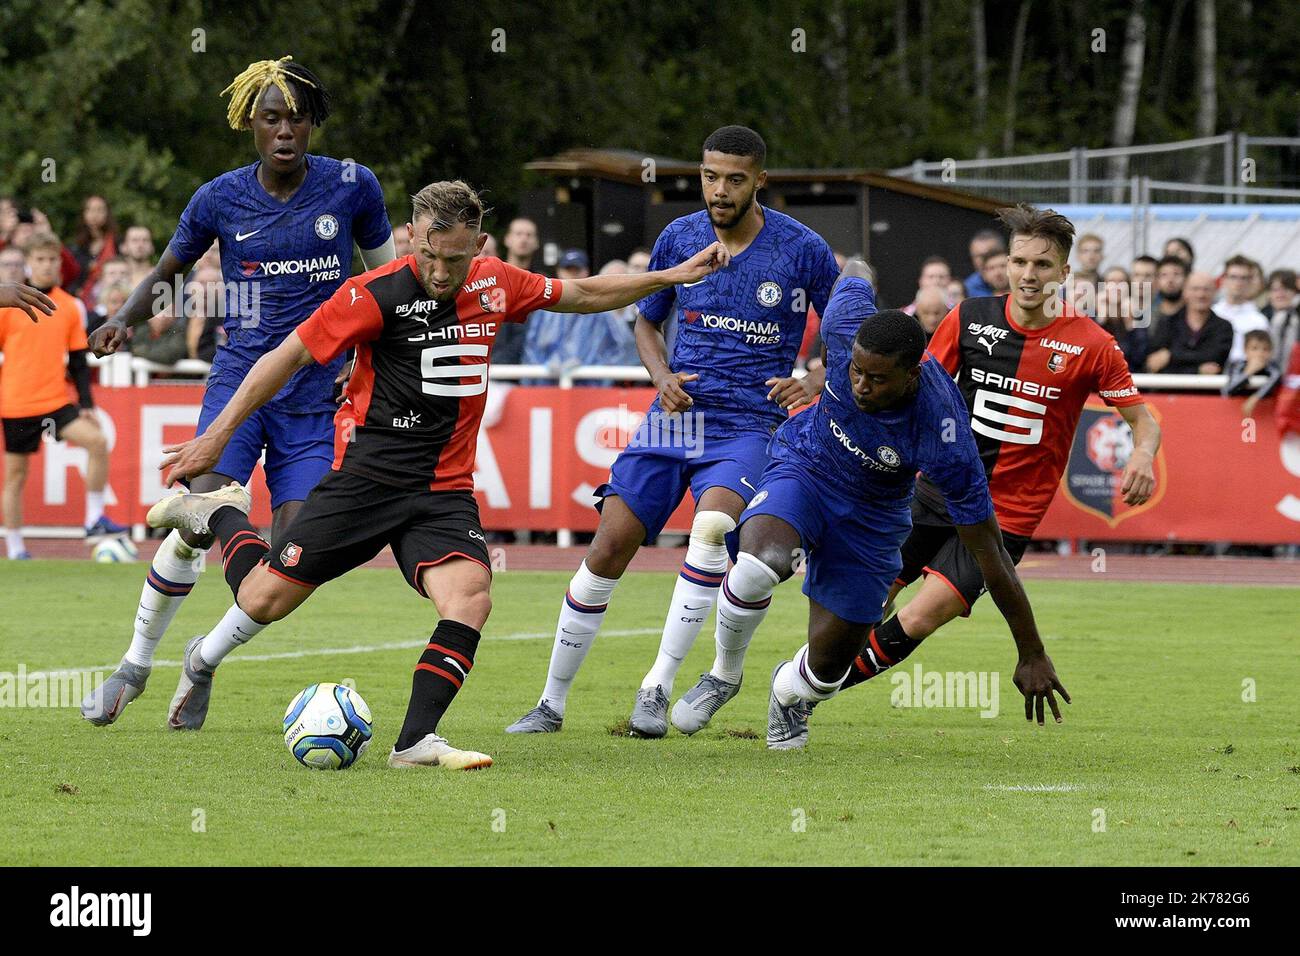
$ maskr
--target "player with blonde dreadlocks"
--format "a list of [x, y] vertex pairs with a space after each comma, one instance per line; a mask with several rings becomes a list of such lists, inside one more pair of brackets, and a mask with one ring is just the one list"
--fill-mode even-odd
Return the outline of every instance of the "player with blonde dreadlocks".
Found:
[[[367, 167], [307, 153], [311, 131], [329, 116], [332, 101], [323, 83], [313, 72], [287, 56], [250, 64], [220, 95], [230, 95], [226, 119], [233, 130], [251, 130], [259, 161], [215, 178], [195, 192], [157, 266], [135, 289], [121, 310], [91, 336], [90, 346], [98, 356], [114, 353], [128, 341], [128, 329], [154, 316], [157, 288], [170, 289], [215, 242], [219, 243], [224, 282], [220, 308], [228, 340], [216, 353], [205, 392], [196, 434], [207, 431], [258, 359], [273, 350], [351, 275], [354, 240], [368, 270], [395, 258], [392, 233], [377, 178]], [[276, 396], [230, 435], [223, 455], [212, 471], [189, 481], [192, 492], [221, 492], [248, 510], [249, 496], [244, 487], [262, 455], [277, 537], [333, 463], [334, 389], [342, 377], [343, 357], [300, 370]], [[144, 689], [157, 644], [198, 577], [202, 554], [214, 543], [210, 535], [173, 530], [155, 554], [135, 616], [135, 635], [120, 667], [82, 703], [82, 716], [100, 726], [111, 724]], [[221, 557], [227, 567], [244, 563], [252, 551], [232, 540]], [[204, 669], [199, 636], [187, 648], [185, 670]], [[175, 700], [167, 720], [173, 729], [194, 729]]]
[[231, 94], [226, 119], [233, 130], [247, 130], [252, 128], [252, 121], [260, 96], [272, 86], [276, 86], [289, 110], [297, 111], [309, 118], [314, 126], [321, 126], [330, 113], [330, 97], [318, 78], [310, 70], [286, 56], [279, 60], [267, 60], [253, 63], [224, 90], [221, 95]]

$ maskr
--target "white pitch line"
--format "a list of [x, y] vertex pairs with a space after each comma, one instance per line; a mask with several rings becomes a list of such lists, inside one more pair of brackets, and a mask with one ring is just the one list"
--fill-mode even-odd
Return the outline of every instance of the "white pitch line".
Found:
[[1073, 792], [1081, 790], [1079, 786], [1071, 784], [1002, 785], [997, 785], [987, 784], [982, 788], [987, 791], [1020, 792]]
[[[344, 648], [325, 648], [262, 654], [233, 654], [225, 662], [255, 662], [339, 655], [361, 654], [381, 651], [411, 649], [423, 646], [429, 641], [425, 639], [370, 645], [356, 645]], [[76, 673], [111, 672], [117, 669], [118, 663], [108, 665], [69, 668], [47, 671], [27, 671], [25, 676], [40, 678]], [[491, 636], [484, 639], [489, 642], [535, 640], [554, 637], [554, 632], [521, 632]], [[661, 629], [643, 628], [600, 632], [602, 637], [640, 636], [661, 633]], [[180, 660], [154, 660], [154, 667], [181, 667]]]

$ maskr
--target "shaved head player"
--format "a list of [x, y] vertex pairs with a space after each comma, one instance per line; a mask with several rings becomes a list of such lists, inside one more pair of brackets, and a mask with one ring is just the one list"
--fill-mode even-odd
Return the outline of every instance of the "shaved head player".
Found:
[[[1058, 489], [1084, 403], [1094, 394], [1116, 409], [1132, 430], [1133, 449], [1124, 466], [1119, 490], [1128, 505], [1144, 504], [1155, 490], [1154, 460], [1160, 444], [1160, 429], [1133, 383], [1122, 351], [1109, 332], [1056, 297], [1066, 278], [1074, 229], [1070, 221], [1057, 213], [1023, 204], [998, 211], [1011, 237], [1008, 267], [1011, 290], [1007, 295], [967, 299], [948, 313], [931, 339], [928, 350], [954, 376], [964, 398], [1007, 551], [1017, 564]], [[954, 527], [941, 495], [923, 474], [912, 506], [913, 528], [902, 548], [903, 567], [888, 596], [891, 604], [898, 592], [921, 576], [926, 578], [919, 591], [900, 611], [874, 630], [843, 686], [847, 688], [873, 677], [908, 657], [925, 638], [954, 618], [969, 616], [972, 605], [986, 590], [985, 576]]]

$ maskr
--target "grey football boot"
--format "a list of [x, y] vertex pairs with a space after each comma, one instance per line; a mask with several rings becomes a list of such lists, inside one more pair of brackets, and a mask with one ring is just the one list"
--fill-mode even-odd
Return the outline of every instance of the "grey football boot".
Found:
[[[784, 705], [778, 699], [773, 688], [770, 693], [767, 732], [766, 737], [768, 749], [780, 750], [801, 749], [807, 745], [809, 732], [808, 724], [813, 705], [801, 699], [792, 705]], [[778, 663], [772, 673], [773, 685], [779, 669], [789, 661]]]
[[629, 736], [651, 739], [666, 737], [668, 726], [667, 716], [669, 701], [661, 685], [657, 685], [651, 688], [642, 688], [637, 691], [636, 700], [629, 721]]
[[135, 664], [123, 658], [117, 670], [86, 696], [80, 707], [81, 716], [96, 726], [109, 726], [118, 719], [127, 705], [143, 693], [151, 668]]
[[164, 498], [151, 507], [146, 516], [146, 521], [150, 527], [187, 530], [199, 535], [211, 534], [207, 521], [219, 508], [231, 506], [247, 515], [251, 508], [251, 496], [243, 486], [236, 482], [232, 482], [215, 491], [206, 493], [179, 493]]
[[180, 680], [169, 709], [168, 726], [174, 730], [199, 730], [204, 723], [209, 706], [214, 668], [201, 658], [200, 647], [205, 635], [198, 635], [191, 640], [185, 649]]
[[704, 673], [694, 686], [683, 695], [672, 708], [671, 719], [673, 726], [683, 734], [690, 735], [704, 728], [720, 708], [737, 695], [741, 686], [740, 682], [731, 683], [710, 673]]
[[505, 729], [505, 732], [514, 734], [535, 733], [553, 733], [558, 732], [562, 729], [563, 717], [543, 701]]

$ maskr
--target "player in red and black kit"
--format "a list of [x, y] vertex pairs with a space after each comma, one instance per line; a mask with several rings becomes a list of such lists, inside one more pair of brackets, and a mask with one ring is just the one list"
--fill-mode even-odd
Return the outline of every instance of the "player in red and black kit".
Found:
[[206, 715], [214, 668], [229, 652], [302, 604], [316, 587], [367, 562], [389, 544], [408, 584], [435, 603], [441, 618], [416, 666], [406, 719], [389, 760], [391, 766], [445, 766], [467, 770], [492, 764], [488, 755], [454, 749], [436, 733], [438, 722], [469, 673], [491, 603], [489, 558], [472, 489], [477, 434], [485, 405], [491, 347], [504, 323], [523, 321], [531, 311], [598, 312], [620, 308], [668, 286], [700, 280], [728, 263], [726, 248], [717, 242], [674, 268], [640, 275], [602, 276], [566, 282], [521, 270], [493, 257], [479, 257], [487, 236], [480, 229], [484, 210], [474, 189], [458, 181], [432, 183], [413, 198], [412, 254], [349, 280], [278, 347], [258, 361], [224, 410], [202, 436], [168, 450], [166, 484], [211, 470], [233, 430], [282, 386], [297, 369], [314, 362], [323, 364], [355, 346], [357, 359], [337, 416], [334, 467], [312, 492], [273, 548], [250, 526], [248, 493], [235, 483], [210, 494], [178, 494], [155, 505], [147, 519], [155, 527], [180, 527], [217, 536], [235, 603], [214, 630], [190, 642], [168, 722], [174, 729], [199, 729]]
[[[1010, 295], [966, 299], [950, 311], [935, 331], [928, 348], [955, 379], [966, 401], [1006, 551], [1017, 564], [1058, 488], [1084, 404], [1094, 392], [1118, 410], [1132, 429], [1134, 448], [1121, 478], [1125, 502], [1133, 506], [1147, 501], [1156, 487], [1153, 468], [1161, 432], [1133, 383], [1122, 352], [1110, 333], [1060, 300], [1057, 291], [1065, 281], [1074, 229], [1068, 218], [1023, 204], [998, 211], [1010, 234]], [[930, 634], [957, 616], [966, 616], [986, 587], [977, 563], [961, 543], [938, 490], [921, 475], [912, 506], [913, 529], [902, 548], [903, 568], [887, 600], [888, 609], [898, 592], [924, 574], [926, 579], [917, 595], [895, 615], [874, 629], [842, 688], [865, 681], [903, 660]], [[1045, 720], [1040, 699], [1036, 720]]]

